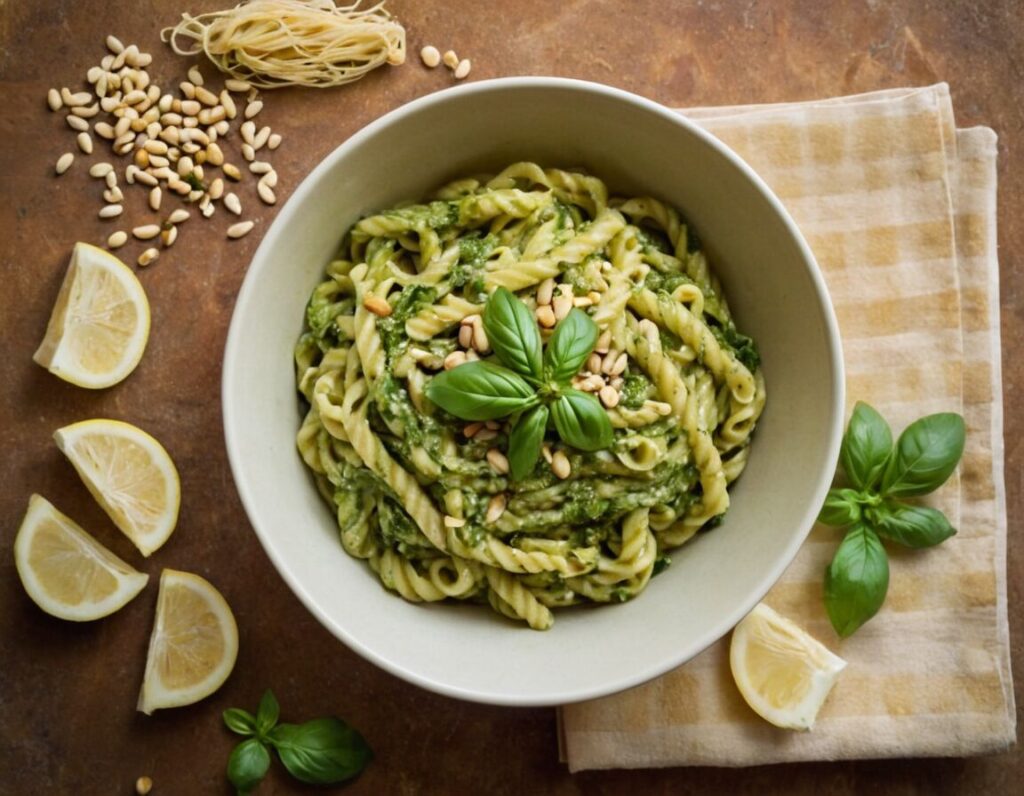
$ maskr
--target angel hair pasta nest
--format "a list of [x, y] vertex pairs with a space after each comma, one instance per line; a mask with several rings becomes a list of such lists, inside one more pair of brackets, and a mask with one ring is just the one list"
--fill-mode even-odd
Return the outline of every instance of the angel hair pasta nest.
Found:
[[[298, 434], [298, 447], [322, 494], [336, 510], [344, 550], [368, 562], [386, 586], [410, 601], [467, 600], [490, 604], [495, 611], [541, 630], [551, 626], [553, 608], [588, 602], [618, 602], [634, 598], [668, 562], [664, 553], [719, 522], [729, 504], [728, 488], [745, 467], [752, 433], [766, 399], [756, 345], [737, 331], [716, 278], [676, 210], [653, 198], [609, 198], [605, 183], [591, 176], [518, 162], [491, 179], [463, 179], [444, 186], [426, 203], [404, 206], [362, 219], [346, 232], [339, 258], [331, 263], [308, 303], [307, 328], [296, 348], [298, 388], [310, 406]], [[563, 425], [540, 424], [543, 452], [519, 479], [508, 468], [522, 411], [489, 422], [461, 420], [430, 399], [431, 383], [475, 360], [497, 363], [480, 317], [498, 288], [507, 288], [538, 321], [546, 352], [558, 319], [579, 310], [596, 325], [596, 347], [565, 389], [599, 394], [611, 429], [609, 445], [595, 451], [567, 444]], [[552, 396], [562, 388], [539, 385], [537, 396]]]

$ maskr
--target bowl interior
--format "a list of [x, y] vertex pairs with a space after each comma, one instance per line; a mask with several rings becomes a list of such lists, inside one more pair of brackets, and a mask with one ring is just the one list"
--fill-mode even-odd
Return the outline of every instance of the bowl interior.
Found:
[[[660, 106], [606, 87], [566, 80], [523, 78], [478, 83], [423, 98], [375, 122], [337, 149], [304, 181], [269, 230], [254, 259], [237, 302], [226, 351], [223, 390], [226, 437], [235, 480], [255, 530], [278, 570], [318, 619], [356, 651], [402, 677], [445, 694], [492, 703], [534, 705], [568, 702], [609, 693], [642, 682], [688, 659], [728, 631], [767, 591], [791, 560], [810, 528], [833, 471], [841, 428], [842, 374], [835, 320], [813, 257], [780, 205], [749, 168], [709, 136]], [[383, 589], [365, 564], [349, 557], [340, 546], [335, 522], [295, 449], [295, 435], [301, 418], [291, 353], [301, 329], [305, 303], [348, 226], [362, 214], [416, 198], [451, 178], [498, 169], [519, 159], [565, 167], [580, 166], [606, 180], [616, 194], [657, 196], [680, 209], [700, 234], [741, 330], [759, 343], [768, 392], [767, 408], [756, 431], [748, 467], [732, 491], [732, 505], [722, 526], [689, 542], [637, 600], [622, 605], [556, 612], [555, 626], [545, 634], [518, 627], [477, 606], [409, 604]]]

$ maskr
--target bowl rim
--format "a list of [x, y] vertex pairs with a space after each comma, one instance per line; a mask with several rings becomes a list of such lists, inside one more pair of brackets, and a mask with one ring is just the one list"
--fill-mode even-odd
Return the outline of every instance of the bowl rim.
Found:
[[839, 326], [821, 269], [810, 247], [785, 206], [752, 167], [722, 141], [679, 112], [637, 94], [600, 83], [572, 78], [530, 76], [487, 79], [446, 89], [410, 100], [369, 123], [333, 149], [303, 179], [270, 225], [253, 256], [235, 301], [223, 355], [221, 393], [225, 444], [233, 480], [248, 520], [273, 566], [310, 613], [352, 651], [391, 674], [430, 691], [450, 697], [491, 705], [540, 707], [572, 703], [607, 696], [645, 683], [696, 657], [729, 632], [768, 593], [795, 558], [812, 527], [820, 505], [832, 483], [832, 471], [822, 471], [800, 524], [804, 531], [793, 536], [773, 567], [764, 574], [762, 585], [735, 606], [719, 624], [724, 630], [707, 632], [688, 647], [696, 652], [670, 656], [597, 686], [568, 689], [543, 697], [463, 687], [426, 676], [399, 664], [362, 643], [318, 605], [275, 548], [270, 534], [260, 526], [256, 497], [247, 482], [238, 448], [241, 426], [228, 399], [231, 384], [237, 381], [238, 360], [244, 343], [241, 319], [266, 266], [272, 239], [288, 226], [300, 205], [335, 163], [381, 130], [427, 106], [475, 94], [514, 89], [560, 89], [602, 95], [633, 106], [676, 124], [718, 152], [754, 186], [782, 221], [804, 261], [823, 316], [831, 362], [831, 387], [835, 397], [827, 448], [827, 460], [837, 462], [842, 435], [845, 406], [845, 375]]

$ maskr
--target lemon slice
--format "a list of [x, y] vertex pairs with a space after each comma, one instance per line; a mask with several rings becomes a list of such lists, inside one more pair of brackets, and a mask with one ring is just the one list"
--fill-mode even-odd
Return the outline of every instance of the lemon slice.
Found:
[[205, 579], [190, 573], [165, 569], [161, 576], [154, 626], [150, 639], [144, 679], [137, 708], [148, 715], [157, 709], [187, 705], [199, 701], [217, 690], [231, 673], [237, 657], [238, 645], [237, 627], [231, 609], [220, 593]]
[[812, 728], [816, 717], [846, 663], [799, 627], [764, 604], [759, 604], [733, 631], [730, 652], [730, 661], [733, 677], [743, 697], [754, 711], [774, 725], [791, 729], [808, 730]]
[[178, 474], [166, 450], [151, 436], [135, 426], [119, 421], [104, 419], [93, 419], [76, 423], [57, 430], [53, 436], [58, 446], [70, 461], [90, 491], [119, 529], [147, 556], [164, 544], [176, 525], [180, 502], [180, 484]]
[[132, 271], [113, 254], [80, 241], [75, 246], [43, 340], [32, 358], [56, 376], [81, 387], [96, 389], [112, 386], [129, 375], [141, 359], [148, 339], [150, 320], [149, 304], [142, 286]]
[[16, 569], [29, 596], [44, 611], [59, 618], [75, 621], [90, 621], [106, 616], [120, 609], [143, 589], [148, 580], [148, 575], [138, 572], [104, 547], [43, 497], [33, 493], [29, 501], [29, 506], [14, 543]]

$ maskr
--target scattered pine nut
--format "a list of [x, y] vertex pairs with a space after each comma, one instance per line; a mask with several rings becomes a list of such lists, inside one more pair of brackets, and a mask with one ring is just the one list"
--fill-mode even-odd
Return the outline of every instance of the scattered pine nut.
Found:
[[77, 132], [84, 132], [89, 130], [89, 123], [84, 119], [76, 115], [68, 115], [65, 118], [67, 125]]
[[537, 320], [541, 327], [548, 328], [553, 328], [556, 324], [556, 319], [551, 305], [542, 305], [537, 308], [536, 313]]
[[107, 174], [113, 172], [113, 166], [107, 162], [100, 162], [91, 166], [89, 170], [89, 176], [96, 178], [105, 178]]
[[465, 352], [461, 351], [454, 351], [446, 356], [443, 362], [443, 366], [445, 370], [451, 370], [467, 361], [467, 356]]
[[135, 789], [137, 796], [147, 796], [151, 791], [153, 784], [152, 779], [147, 776], [141, 776], [136, 780]]
[[459, 59], [457, 55], [454, 51], [449, 49], [443, 54], [442, 59], [445, 66], [453, 70], [459, 65]]
[[269, 162], [263, 161], [254, 161], [250, 163], [249, 169], [251, 173], [260, 175], [268, 173], [274, 169]]
[[587, 361], [587, 370], [593, 373], [599, 373], [601, 369], [602, 357], [595, 350], [589, 357]]
[[224, 190], [224, 181], [220, 178], [215, 178], [211, 183], [208, 189], [208, 194], [212, 200], [217, 200], [222, 197]]
[[261, 200], [268, 205], [274, 205], [276, 202], [276, 196], [271, 187], [262, 181], [260, 181], [257, 186], [257, 192]]
[[48, 90], [47, 97], [47, 102], [50, 109], [55, 112], [59, 110], [63, 107], [63, 102], [60, 94], [56, 89], [52, 88]]
[[182, 208], [173, 210], [167, 219], [168, 223], [176, 225], [182, 223], [190, 218], [190, 212]]
[[196, 65], [189, 68], [187, 75], [189, 80], [196, 86], [204, 86], [204, 78]]
[[263, 109], [263, 102], [259, 100], [248, 102], [244, 112], [244, 117], [248, 120], [253, 118]]
[[276, 133], [272, 133], [268, 139], [267, 145], [270, 150], [276, 150], [280, 145], [282, 141], [282, 136]]
[[156, 224], [150, 224], [135, 227], [132, 231], [133, 236], [141, 240], [147, 240], [156, 237], [160, 234], [160, 226]]
[[623, 373], [626, 369], [628, 362], [627, 354], [624, 351], [616, 360], [612, 368], [609, 372], [609, 375], [613, 376], [617, 376]]
[[610, 385], [607, 385], [601, 388], [598, 394], [602, 403], [606, 408], [611, 409], [618, 405], [621, 395], [615, 388]]
[[571, 465], [565, 453], [561, 450], [557, 450], [552, 454], [551, 468], [556, 477], [563, 481], [571, 475]]
[[234, 192], [229, 192], [224, 197], [224, 205], [228, 210], [236, 215], [240, 215], [242, 211], [242, 207], [238, 197]]
[[173, 225], [161, 230], [161, 239], [164, 246], [169, 247], [173, 245], [176, 240], [178, 233], [178, 228]]
[[363, 300], [363, 305], [367, 310], [380, 317], [387, 317], [391, 315], [392, 309], [389, 303], [384, 298], [371, 294], [367, 294]]
[[228, 228], [227, 235], [229, 238], [236, 239], [243, 237], [253, 228], [254, 222], [250, 220], [237, 223]]
[[149, 194], [148, 203], [152, 210], [159, 211], [162, 197], [162, 192], [159, 186], [152, 188]]
[[128, 241], [128, 236], [126, 232], [119, 230], [110, 234], [107, 239], [107, 246], [111, 249], [115, 249], [124, 245]]
[[425, 66], [432, 69], [439, 65], [441, 60], [441, 55], [437, 48], [431, 45], [427, 45], [422, 48], [420, 52], [420, 56], [422, 61]]
[[537, 293], [537, 301], [538, 305], [546, 305], [551, 304], [552, 299], [555, 286], [555, 282], [553, 278], [547, 278], [539, 285]]
[[552, 303], [553, 312], [556, 321], [560, 321], [566, 317], [573, 308], [573, 298], [571, 294], [562, 293], [554, 297]]
[[62, 175], [70, 168], [74, 161], [74, 155], [70, 151], [60, 156], [56, 163], [55, 170], [58, 175]]
[[123, 52], [125, 48], [122, 42], [116, 37], [112, 35], [108, 35], [105, 42], [108, 49], [115, 55], [117, 55]]
[[159, 251], [155, 248], [149, 248], [142, 252], [139, 256], [137, 260], [138, 265], [144, 267], [149, 265], [159, 257]]
[[226, 176], [235, 181], [239, 181], [241, 178], [241, 173], [237, 167], [230, 163], [224, 163], [222, 169]]
[[473, 338], [473, 328], [469, 325], [462, 325], [459, 330], [458, 339], [459, 344], [462, 348], [467, 349], [471, 347]]
[[276, 171], [270, 170], [260, 178], [260, 184], [265, 184], [272, 188], [276, 187], [278, 180], [278, 176]]
[[123, 193], [119, 187], [115, 186], [107, 189], [103, 193], [103, 199], [109, 204], [118, 204], [122, 203], [124, 198]]
[[225, 80], [225, 86], [228, 91], [239, 93], [243, 93], [249, 91], [251, 87], [249, 83], [243, 80], [230, 78], [230, 79]]
[[469, 75], [471, 68], [471, 61], [468, 59], [462, 59], [458, 64], [454, 72], [455, 79], [461, 80]]

